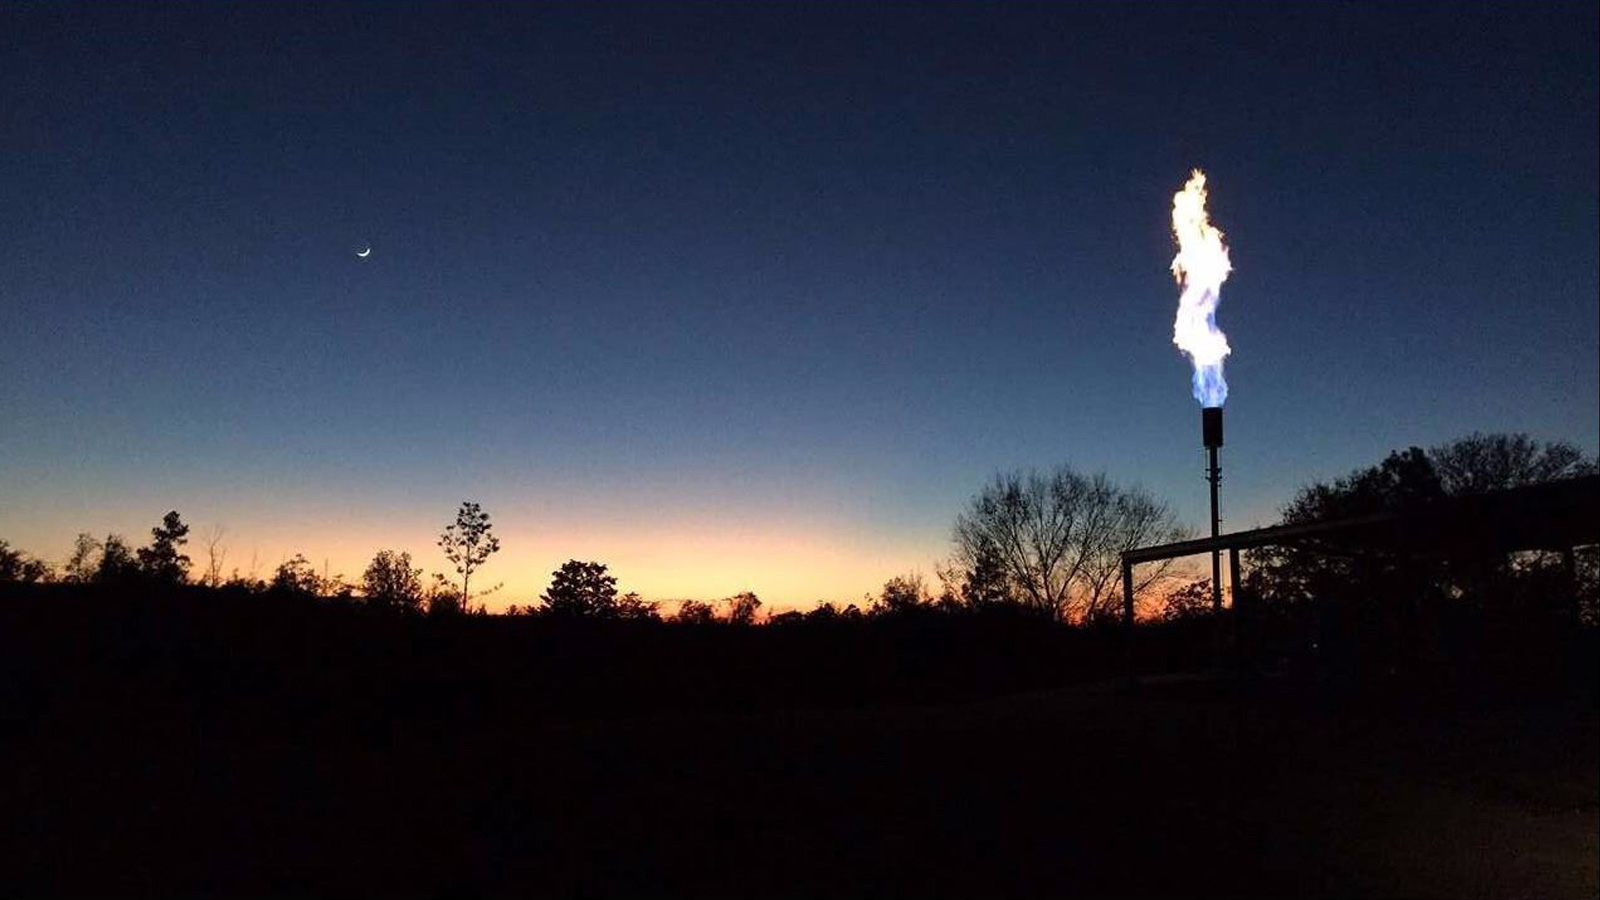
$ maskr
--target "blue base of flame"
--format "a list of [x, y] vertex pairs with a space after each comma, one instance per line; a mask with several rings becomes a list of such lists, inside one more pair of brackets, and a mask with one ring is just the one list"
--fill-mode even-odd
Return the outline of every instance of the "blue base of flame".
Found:
[[1223, 407], [1228, 394], [1228, 388], [1223, 373], [1223, 367], [1220, 362], [1212, 365], [1195, 365], [1193, 376], [1193, 394], [1203, 407]]

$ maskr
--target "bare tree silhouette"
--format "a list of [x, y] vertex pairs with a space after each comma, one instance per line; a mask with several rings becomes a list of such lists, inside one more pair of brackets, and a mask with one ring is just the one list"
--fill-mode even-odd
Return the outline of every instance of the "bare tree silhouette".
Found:
[[227, 554], [227, 547], [221, 543], [226, 531], [223, 525], [215, 524], [199, 539], [206, 552], [206, 568], [204, 579], [206, 585], [215, 588], [222, 584], [222, 572]]
[[[998, 475], [980, 491], [958, 517], [954, 532], [956, 557], [972, 578], [982, 578], [973, 591], [988, 598], [1007, 594], [998, 589], [996, 567], [1002, 569], [1011, 592], [1025, 607], [1063, 621], [1094, 621], [1115, 607], [1121, 552], [1142, 545], [1180, 539], [1184, 534], [1167, 506], [1140, 489], [1119, 487], [1102, 474], [1086, 477], [1063, 465], [1047, 473], [1028, 472]], [[1148, 566], [1135, 590], [1141, 593], [1170, 574], [1169, 564]]]

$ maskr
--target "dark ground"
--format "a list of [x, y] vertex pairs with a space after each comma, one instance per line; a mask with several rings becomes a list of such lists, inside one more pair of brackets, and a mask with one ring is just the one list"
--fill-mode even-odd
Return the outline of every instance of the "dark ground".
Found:
[[[1031, 669], [972, 687], [924, 677], [910, 693], [883, 673], [998, 663], [1005, 645], [1043, 652], [1014, 635], [982, 635], [957, 664], [939, 638], [838, 637], [712, 636], [658, 629], [631, 635], [566, 634], [487, 621], [453, 630], [346, 615], [152, 610], [88, 599], [61, 608], [26, 599], [3, 606], [6, 690], [0, 723], [1, 890], [7, 894], [553, 896], [1596, 896], [1600, 723], [1592, 691], [1498, 693], [1388, 683], [1334, 692], [1294, 678], [1271, 678], [1244, 690], [1230, 680], [1176, 675], [1095, 681], [1089, 668]], [[836, 648], [813, 693], [800, 692], [787, 669], [827, 645]], [[771, 690], [764, 689], [761, 659], [772, 659]]]

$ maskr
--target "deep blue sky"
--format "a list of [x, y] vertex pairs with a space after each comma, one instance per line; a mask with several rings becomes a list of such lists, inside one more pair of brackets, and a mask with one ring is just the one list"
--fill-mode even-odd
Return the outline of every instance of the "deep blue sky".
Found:
[[7, 5], [0, 9], [0, 537], [58, 559], [77, 530], [142, 534], [168, 507], [229, 530], [230, 565], [269, 567], [297, 549], [353, 574], [378, 546], [401, 546], [441, 569], [430, 540], [464, 496], [483, 501], [509, 539], [498, 565], [511, 601], [525, 599], [569, 555], [610, 561], [626, 587], [665, 597], [753, 589], [781, 603], [857, 596], [903, 568], [932, 569], [960, 503], [994, 470], [1067, 462], [1151, 487], [1198, 527], [1205, 518], [1198, 417], [1186, 362], [1171, 344], [1170, 200], [1193, 166], [1204, 167], [1235, 264], [1218, 317], [1232, 344], [1224, 493], [1229, 527], [1267, 523], [1299, 484], [1475, 430], [1521, 430], [1595, 450], [1600, 429], [1596, 4], [888, 5], [651, 4], [637, 6]]

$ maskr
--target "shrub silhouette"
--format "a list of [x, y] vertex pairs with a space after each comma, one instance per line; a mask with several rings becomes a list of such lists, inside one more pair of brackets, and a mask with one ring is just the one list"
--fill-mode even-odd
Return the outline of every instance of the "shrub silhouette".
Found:
[[565, 619], [613, 619], [618, 617], [616, 578], [608, 574], [607, 567], [601, 563], [570, 560], [552, 574], [552, 582], [541, 597], [543, 614], [554, 618]]

